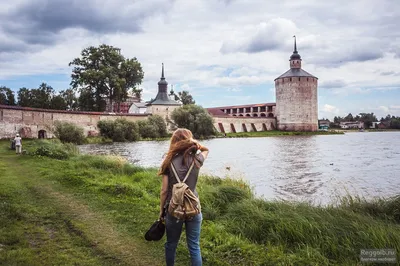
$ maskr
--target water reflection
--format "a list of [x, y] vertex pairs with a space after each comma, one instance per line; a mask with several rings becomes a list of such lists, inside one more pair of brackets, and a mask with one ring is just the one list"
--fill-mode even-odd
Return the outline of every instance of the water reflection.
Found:
[[[209, 147], [211, 152], [207, 161], [202, 169], [203, 173], [225, 177], [243, 178], [249, 181], [257, 195], [269, 199], [276, 199], [302, 201], [325, 204], [347, 193], [360, 195], [366, 197], [395, 195], [400, 193], [400, 144], [400, 132], [370, 133], [351, 133], [344, 135], [293, 137], [280, 137], [237, 139], [217, 139], [205, 141], [203, 144]], [[82, 152], [96, 154], [116, 154], [126, 157], [130, 162], [144, 166], [159, 167], [163, 154], [168, 150], [169, 141], [156, 142], [119, 143], [102, 145], [87, 145], [81, 146]]]

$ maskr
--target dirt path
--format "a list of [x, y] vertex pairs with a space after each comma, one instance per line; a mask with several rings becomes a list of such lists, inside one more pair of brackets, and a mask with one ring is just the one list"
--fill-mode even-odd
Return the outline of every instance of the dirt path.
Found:
[[[57, 211], [57, 215], [65, 223], [63, 225], [68, 233], [80, 238], [91, 251], [94, 256], [105, 264], [122, 265], [162, 265], [160, 258], [154, 258], [145, 247], [141, 247], [136, 244], [133, 239], [118, 232], [112, 222], [99, 213], [91, 210], [85, 202], [66, 192], [57, 190], [57, 185], [48, 180], [42, 178], [36, 173], [19, 162], [19, 158], [13, 154], [0, 153], [1, 171], [0, 177], [3, 185], [9, 181], [13, 183], [14, 187], [22, 186], [36, 198], [41, 199], [34, 203], [39, 204], [44, 208], [50, 207]], [[22, 199], [17, 200], [22, 202]]]

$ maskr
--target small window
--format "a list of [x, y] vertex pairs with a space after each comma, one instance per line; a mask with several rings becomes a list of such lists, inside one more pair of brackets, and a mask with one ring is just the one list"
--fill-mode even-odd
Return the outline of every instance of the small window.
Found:
[[307, 78], [307, 81], [309, 81], [309, 78]]
[[292, 78], [290, 78], [290, 81], [292, 81]]
[[301, 78], [299, 76], [299, 81], [301, 81]]

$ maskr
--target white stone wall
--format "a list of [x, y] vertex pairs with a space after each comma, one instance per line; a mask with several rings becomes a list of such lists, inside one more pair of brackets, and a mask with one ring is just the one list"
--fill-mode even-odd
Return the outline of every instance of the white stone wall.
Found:
[[8, 109], [0, 107], [0, 138], [10, 138], [14, 137], [16, 133], [20, 133], [20, 130], [24, 128], [30, 130], [30, 138], [37, 138], [39, 130], [45, 130], [47, 134], [47, 137], [53, 137], [51, 130], [55, 121], [64, 121], [73, 123], [83, 128], [86, 136], [90, 132], [98, 132], [97, 123], [100, 120], [114, 120], [120, 118], [124, 118], [130, 121], [135, 121], [147, 119], [148, 115], [110, 115], [98, 113], [82, 112], [59, 112], [52, 110], [42, 111], [44, 110], [26, 109]]
[[263, 124], [267, 130], [272, 130], [276, 129], [276, 122], [275, 118], [260, 118], [238, 117], [224, 117], [214, 116], [214, 125], [218, 132], [222, 132], [220, 127], [220, 123], [223, 126], [225, 133], [233, 133], [231, 124], [233, 125], [237, 133], [241, 132], [245, 132], [243, 125], [244, 124], [248, 132], [254, 131], [252, 125], [253, 123], [257, 131], [265, 131]]

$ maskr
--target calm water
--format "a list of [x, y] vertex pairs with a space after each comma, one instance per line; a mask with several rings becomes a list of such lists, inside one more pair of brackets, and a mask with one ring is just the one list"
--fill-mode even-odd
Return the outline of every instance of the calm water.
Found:
[[[223, 177], [228, 176], [239, 178], [243, 178], [249, 182], [258, 196], [268, 199], [279, 199], [312, 202], [316, 204], [323, 204], [334, 201], [336, 197], [347, 194], [358, 195], [368, 198], [379, 196], [386, 197], [400, 194], [400, 132], [361, 132], [342, 135], [279, 137], [258, 138], [218, 139], [209, 140], [201, 143], [210, 148], [210, 154], [201, 171], [205, 173]], [[169, 142], [146, 142], [85, 145], [81, 147], [81, 152], [95, 154], [117, 154], [127, 158], [130, 162], [144, 166], [150, 166], [159, 167], [163, 154], [167, 151]]]

